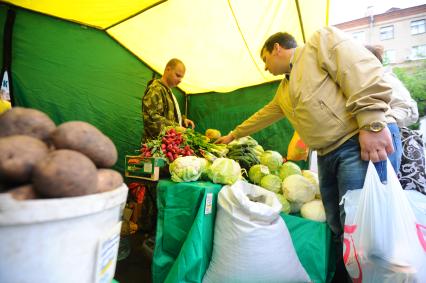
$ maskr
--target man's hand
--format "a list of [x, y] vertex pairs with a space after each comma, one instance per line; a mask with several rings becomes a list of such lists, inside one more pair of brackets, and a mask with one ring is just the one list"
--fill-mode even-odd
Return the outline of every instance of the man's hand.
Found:
[[383, 161], [386, 160], [388, 155], [394, 152], [393, 144], [391, 134], [388, 128], [386, 127], [379, 132], [373, 132], [365, 130], [360, 130], [359, 135], [359, 141], [361, 149], [361, 159], [367, 161], [371, 160], [373, 162]]
[[228, 135], [220, 137], [220, 138], [215, 141], [215, 144], [228, 144], [234, 140], [235, 138], [232, 134], [228, 134]]
[[193, 121], [189, 119], [185, 118], [183, 122], [184, 127], [188, 128], [190, 125], [193, 130], [195, 127], [195, 125]]

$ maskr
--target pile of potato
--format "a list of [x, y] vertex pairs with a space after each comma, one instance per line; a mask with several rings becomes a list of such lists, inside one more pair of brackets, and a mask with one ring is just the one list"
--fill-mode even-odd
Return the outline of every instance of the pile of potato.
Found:
[[34, 109], [16, 107], [3, 113], [0, 118], [0, 193], [10, 193], [16, 199], [21, 200], [39, 198], [55, 198], [79, 196], [109, 191], [119, 187], [123, 182], [122, 174], [110, 169], [104, 169], [114, 165], [117, 160], [117, 149], [111, 140], [95, 127], [88, 123], [80, 121], [73, 121], [64, 123], [56, 127], [55, 123], [44, 113]]

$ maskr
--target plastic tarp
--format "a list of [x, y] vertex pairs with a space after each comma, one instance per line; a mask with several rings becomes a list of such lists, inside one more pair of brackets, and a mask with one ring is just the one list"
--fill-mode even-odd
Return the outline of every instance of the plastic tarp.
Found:
[[[297, 10], [295, 1], [185, 1], [181, 0], [157, 1], [135, 1], [129, 2], [88, 0], [84, 1], [0, 1], [0, 40], [3, 40], [6, 16], [8, 8], [17, 12], [12, 37], [12, 64], [9, 76], [13, 91], [15, 105], [38, 109], [46, 113], [58, 124], [73, 120], [81, 120], [93, 124], [113, 140], [119, 152], [119, 160], [115, 166], [116, 170], [124, 171], [124, 154], [134, 154], [139, 145], [143, 128], [141, 109], [141, 99], [147, 83], [155, 74], [162, 73], [165, 62], [172, 57], [182, 56], [187, 66], [187, 74], [182, 85], [184, 90], [191, 92], [184, 84], [201, 91], [240, 88], [227, 93], [207, 92], [200, 95], [187, 96], [189, 117], [197, 123], [196, 131], [203, 132], [208, 128], [217, 128], [224, 134], [266, 104], [274, 95], [278, 82], [263, 83], [273, 78], [264, 77], [263, 63], [259, 61], [259, 49], [264, 39], [272, 33], [281, 30], [293, 32], [302, 42]], [[267, 149], [277, 150], [285, 156], [293, 130], [287, 120], [283, 120], [253, 136]], [[316, 28], [326, 24], [327, 1], [299, 0], [299, 5], [306, 37]], [[185, 97], [181, 89], [173, 89], [181, 108], [185, 112]], [[241, 83], [238, 78], [250, 78], [268, 78]], [[237, 49], [231, 42], [239, 42]], [[248, 73], [256, 69], [254, 77]], [[231, 34], [239, 39], [228, 39]], [[221, 16], [213, 21], [212, 15]], [[156, 54], [151, 50], [158, 47]], [[139, 20], [142, 26], [135, 25]], [[1, 66], [4, 59], [0, 56]], [[242, 88], [245, 84], [251, 87]]]
[[[221, 185], [204, 182], [176, 183], [166, 180], [162, 180], [158, 183], [157, 192], [158, 217], [156, 243], [152, 268], [153, 283], [168, 282], [201, 282], [204, 274], [207, 269], [212, 253], [215, 215], [216, 213], [217, 195], [221, 188]], [[281, 214], [288, 228], [296, 251], [300, 261], [313, 282], [330, 282], [334, 269], [334, 254], [331, 254], [331, 233], [326, 223], [319, 223], [296, 216]], [[206, 199], [210, 192], [212, 196], [212, 208], [211, 213], [205, 215]]]
[[[85, 121], [94, 125], [113, 140], [119, 152], [119, 159], [115, 168], [124, 173], [124, 154], [135, 154], [134, 150], [139, 148], [143, 126], [141, 110], [141, 98], [147, 83], [153, 75], [153, 71], [141, 62], [106, 34], [101, 31], [17, 8], [13, 33], [12, 56], [12, 72], [14, 96], [16, 105], [38, 109], [49, 115], [57, 125], [66, 121], [79, 120]], [[176, 96], [184, 108], [184, 99], [182, 93], [175, 89]], [[6, 6], [0, 4], [0, 15], [6, 14]]]
[[171, 181], [161, 180], [157, 187], [157, 200], [158, 214], [156, 240], [152, 269], [153, 282], [200, 282], [204, 274], [208, 267], [212, 251], [212, 245], [214, 230], [214, 224], [216, 213], [216, 205], [211, 205], [211, 213], [205, 214], [206, 200], [207, 194], [211, 194], [212, 204], [217, 204], [217, 195], [222, 186], [208, 182], [175, 183]]
[[327, 25], [328, 18], [328, 0], [210, 0], [125, 1], [113, 0], [104, 1], [98, 0], [41, 0], [37, 1], [17, 0], [2, 0], [4, 2], [52, 16], [103, 29], [127, 49], [158, 73], [162, 73], [165, 65], [170, 58], [177, 57], [184, 61], [187, 67], [187, 74], [179, 87], [185, 92], [192, 94], [208, 92], [223, 92], [276, 80], [277, 78], [264, 71], [264, 65], [260, 58], [260, 49], [265, 40], [272, 34], [282, 30], [294, 35], [300, 44], [304, 42], [303, 33], [306, 39], [318, 28]]
[[[119, 160], [114, 168], [124, 172], [124, 154], [135, 154], [134, 150], [138, 148], [143, 128], [141, 109], [141, 99], [147, 83], [155, 73], [148, 67], [102, 31], [20, 9], [17, 9], [13, 34], [12, 55], [12, 81], [16, 105], [38, 109], [49, 115], [57, 124], [73, 120], [82, 120], [93, 124], [112, 139], [119, 151]], [[188, 114], [197, 124], [196, 130], [203, 133], [208, 128], [216, 128], [225, 134], [264, 105], [274, 96], [278, 82], [274, 82], [245, 88], [228, 93], [208, 93], [188, 97]], [[284, 156], [293, 131], [288, 121], [284, 119], [253, 136], [267, 149], [279, 150]], [[0, 4], [0, 36], [3, 32], [7, 6]], [[173, 89], [183, 112], [185, 108], [183, 93], [177, 89]]]

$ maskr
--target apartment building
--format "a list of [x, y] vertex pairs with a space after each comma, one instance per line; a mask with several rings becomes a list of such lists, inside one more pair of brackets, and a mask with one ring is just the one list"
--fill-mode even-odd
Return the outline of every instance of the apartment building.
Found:
[[426, 4], [402, 9], [396, 8], [392, 8], [384, 13], [375, 15], [373, 14], [362, 18], [334, 25], [338, 28], [348, 33], [362, 44], [377, 45], [382, 45], [384, 48], [384, 57], [385, 63], [392, 64], [398, 64], [414, 63], [421, 60], [426, 59]]

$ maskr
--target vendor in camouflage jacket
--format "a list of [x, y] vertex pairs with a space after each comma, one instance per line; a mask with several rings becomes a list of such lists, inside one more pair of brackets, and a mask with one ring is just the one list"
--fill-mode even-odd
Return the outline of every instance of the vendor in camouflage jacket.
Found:
[[181, 114], [177, 101], [171, 89], [179, 84], [183, 78], [185, 73], [185, 66], [179, 59], [171, 59], [167, 64], [163, 76], [159, 79], [155, 79], [149, 82], [142, 99], [142, 107], [144, 130], [143, 140], [146, 141], [157, 137], [163, 127], [170, 126], [178, 126], [178, 125], [187, 127], [190, 126], [194, 128], [194, 123]]

